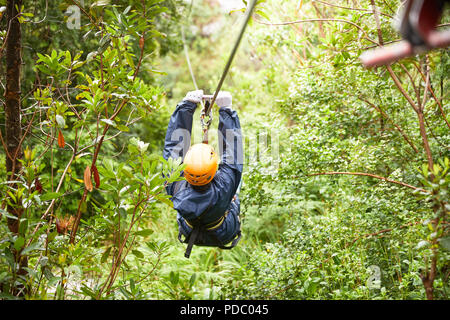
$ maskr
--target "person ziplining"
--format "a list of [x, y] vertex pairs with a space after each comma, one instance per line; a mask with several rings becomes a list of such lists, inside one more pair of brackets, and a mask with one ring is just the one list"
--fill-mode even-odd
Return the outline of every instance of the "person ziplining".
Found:
[[[230, 249], [236, 246], [241, 237], [239, 188], [243, 169], [243, 153], [241, 128], [237, 112], [232, 109], [232, 95], [226, 91], [220, 91], [240, 43], [257, 1], [253, 0], [248, 7], [245, 18], [240, 31], [213, 95], [209, 96], [203, 94], [203, 90], [198, 90], [188, 92], [185, 97], [177, 106], [171, 117], [166, 134], [163, 155], [164, 159], [181, 159], [186, 166], [182, 174], [186, 180], [175, 182], [166, 187], [167, 193], [172, 196], [171, 200], [177, 212], [177, 220], [179, 228], [178, 240], [184, 243], [188, 243], [185, 255], [189, 259], [193, 245], [218, 247], [222, 249]], [[206, 102], [201, 114], [201, 119], [203, 134], [203, 142], [190, 147], [193, 115], [199, 103], [205, 100]], [[208, 144], [208, 132], [212, 119], [212, 110], [215, 102], [219, 108], [218, 143], [222, 163], [218, 164], [219, 157], [213, 147]], [[197, 90], [197, 86], [191, 69], [190, 69], [194, 84]]]
[[166, 160], [170, 157], [177, 159], [181, 157], [183, 162], [186, 166], [183, 172], [185, 180], [172, 183], [165, 189], [170, 196], [177, 213], [177, 220], [179, 227], [179, 240], [188, 244], [185, 255], [188, 259], [193, 245], [208, 246], [214, 246], [224, 249], [229, 249], [235, 246], [241, 237], [240, 220], [240, 200], [237, 192], [241, 179], [243, 168], [243, 153], [241, 129], [239, 118], [236, 111], [232, 109], [232, 95], [228, 92], [219, 92], [216, 99], [216, 103], [219, 108], [218, 143], [222, 162], [218, 164], [219, 158], [213, 147], [205, 143], [201, 143], [190, 146], [193, 117], [195, 110], [203, 98], [203, 90], [195, 90], [187, 93], [185, 97], [177, 106], [170, 119], [166, 135], [163, 156]]

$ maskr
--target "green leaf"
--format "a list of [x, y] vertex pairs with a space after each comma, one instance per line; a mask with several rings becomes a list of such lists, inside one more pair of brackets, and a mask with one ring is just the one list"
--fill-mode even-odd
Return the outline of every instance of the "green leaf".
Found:
[[132, 56], [129, 52], [125, 51], [124, 54], [126, 59], [129, 66], [133, 69], [135, 68], [135, 66]]
[[96, 51], [92, 51], [94, 52], [90, 52], [87, 56], [86, 58], [86, 62], [89, 62], [94, 59], [94, 57], [99, 53]]
[[177, 272], [171, 271], [169, 275], [169, 279], [171, 283], [175, 286], [178, 284], [179, 280], [179, 272]]
[[112, 247], [108, 247], [102, 255], [101, 259], [101, 263], [107, 262], [106, 261], [110, 253]]
[[33, 243], [24, 249], [21, 253], [23, 255], [25, 255], [33, 251], [33, 250], [37, 250], [41, 251], [46, 250], [42, 247], [41, 247], [39, 242], [38, 241]]
[[125, 132], [129, 132], [130, 130], [127, 126], [119, 124], [116, 124], [116, 128], [121, 131]]
[[171, 200], [168, 197], [170, 196], [160, 194], [153, 196], [158, 200], [166, 204], [170, 207], [173, 208], [173, 204]]
[[124, 16], [125, 15], [130, 11], [131, 7], [132, 6], [128, 6], [123, 12]]
[[28, 219], [24, 218], [22, 218], [21, 220], [20, 218], [19, 229], [19, 234], [24, 235], [26, 234], [28, 227], [29, 224]]
[[189, 283], [189, 287], [192, 287], [194, 284], [197, 277], [197, 274], [195, 273], [194, 272], [190, 278]]
[[15, 220], [19, 219], [18, 218], [17, 216], [9, 214], [9, 212], [5, 210], [1, 209], [0, 210], [0, 214], [6, 217], [7, 218]]
[[144, 236], [144, 237], [147, 236], [151, 235], [153, 232], [153, 230], [149, 229], [145, 229], [143, 230], [137, 231], [136, 230], [135, 235]]
[[46, 201], [55, 199], [62, 196], [63, 195], [62, 193], [54, 192], [50, 192], [45, 194], [40, 197], [41, 201]]
[[92, 299], [96, 299], [96, 293], [93, 291], [88, 287], [84, 284], [83, 285], [81, 288], [81, 292], [85, 294], [87, 296], [91, 297]]
[[58, 233], [56, 232], [58, 231], [53, 231], [55, 232], [50, 233], [48, 237], [48, 242], [50, 242], [54, 240]]
[[18, 251], [22, 248], [25, 242], [25, 239], [21, 236], [20, 236], [15, 240], [14, 244], [14, 248]]
[[138, 258], [142, 258], [140, 259], [144, 258], [144, 254], [138, 250], [132, 250], [132, 254], [136, 256]]

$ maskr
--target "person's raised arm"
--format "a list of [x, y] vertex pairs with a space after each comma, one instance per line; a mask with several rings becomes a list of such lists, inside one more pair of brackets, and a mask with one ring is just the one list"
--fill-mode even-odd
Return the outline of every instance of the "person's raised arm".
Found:
[[243, 145], [241, 128], [239, 118], [236, 111], [232, 109], [232, 98], [230, 92], [220, 92], [216, 100], [216, 103], [219, 107], [219, 124], [218, 128], [219, 144], [219, 152], [221, 155], [221, 162], [218, 173], [220, 179], [222, 183], [220, 184], [223, 192], [226, 192], [228, 197], [233, 197], [237, 189], [240, 182], [243, 169], [243, 161], [244, 157], [243, 152]]
[[202, 99], [203, 94], [203, 90], [198, 90], [189, 92], [188, 92], [186, 96], [177, 106], [170, 119], [166, 134], [163, 154], [163, 158], [167, 160], [170, 156], [175, 159], [182, 157], [183, 159], [190, 146], [193, 116], [198, 104]]

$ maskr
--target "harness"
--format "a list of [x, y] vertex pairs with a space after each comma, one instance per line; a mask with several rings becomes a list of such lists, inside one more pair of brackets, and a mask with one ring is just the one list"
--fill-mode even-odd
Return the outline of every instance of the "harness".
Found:
[[[185, 257], [189, 258], [194, 245], [203, 246], [210, 246], [217, 247], [227, 250], [231, 249], [237, 245], [241, 237], [241, 231], [239, 231], [231, 242], [232, 243], [228, 246], [220, 240], [214, 232], [221, 227], [226, 218], [229, 213], [229, 209], [218, 219], [210, 223], [206, 224], [201, 223], [201, 218], [211, 209], [212, 205], [211, 205], [194, 220], [190, 220], [184, 219], [186, 223], [192, 230], [190, 234], [183, 240], [182, 238], [183, 234], [179, 229], [178, 240], [182, 243], [188, 243], [185, 253]], [[182, 183], [176, 183], [173, 194], [176, 194], [180, 190]], [[209, 236], [215, 240], [213, 243], [209, 242], [206, 242], [206, 238]]]

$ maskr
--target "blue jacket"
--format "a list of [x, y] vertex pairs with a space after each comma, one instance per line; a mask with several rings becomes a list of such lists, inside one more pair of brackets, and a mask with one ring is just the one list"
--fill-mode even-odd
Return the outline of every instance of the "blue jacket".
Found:
[[[195, 221], [199, 216], [201, 224], [209, 224], [217, 221], [226, 214], [224, 221], [214, 232], [223, 244], [232, 241], [240, 230], [239, 214], [240, 210], [240, 202], [236, 192], [240, 183], [243, 169], [243, 158], [242, 137], [240, 124], [237, 112], [220, 108], [219, 113], [218, 139], [219, 143], [219, 154], [221, 158], [221, 162], [214, 178], [206, 190], [200, 190], [192, 186], [185, 180], [173, 183], [166, 188], [168, 194], [172, 196], [171, 200], [177, 212], [177, 219], [181, 233], [187, 238], [193, 229], [185, 222]], [[166, 135], [163, 156], [166, 160], [170, 157], [175, 158], [184, 157], [189, 148], [193, 117], [197, 104], [187, 101], [182, 101], [177, 106], [170, 119]]]

